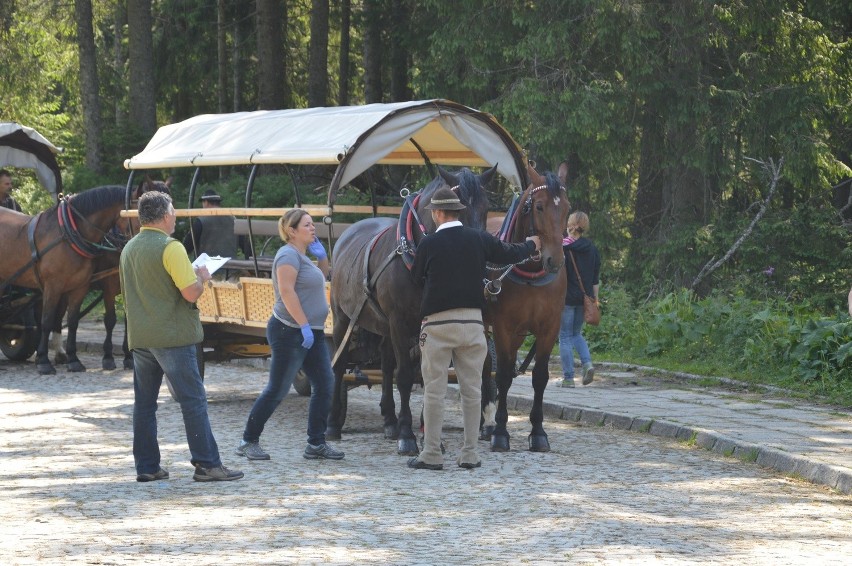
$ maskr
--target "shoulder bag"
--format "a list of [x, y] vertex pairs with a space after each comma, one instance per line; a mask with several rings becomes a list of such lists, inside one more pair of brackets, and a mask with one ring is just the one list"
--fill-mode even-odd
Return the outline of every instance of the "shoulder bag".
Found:
[[583, 306], [584, 322], [596, 326], [600, 324], [600, 310], [597, 301], [586, 293], [580, 272], [577, 266], [573, 252], [569, 251], [571, 258], [583, 296]]

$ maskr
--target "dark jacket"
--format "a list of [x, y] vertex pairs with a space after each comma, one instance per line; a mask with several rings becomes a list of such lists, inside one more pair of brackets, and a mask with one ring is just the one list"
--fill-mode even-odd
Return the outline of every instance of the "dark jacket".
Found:
[[455, 226], [440, 230], [427, 236], [418, 246], [411, 274], [415, 284], [425, 287], [419, 315], [423, 318], [434, 313], [457, 308], [473, 308], [482, 309], [484, 305], [483, 280], [486, 276], [486, 262], [501, 263], [515, 263], [528, 257], [536, 249], [533, 242], [510, 244], [504, 243], [486, 232], [462, 226]]
[[19, 212], [22, 212], [20, 205], [15, 201], [13, 197], [9, 196], [4, 199], [0, 200], [0, 206], [12, 210]]
[[599, 284], [600, 266], [600, 254], [589, 238], [581, 237], [570, 244], [563, 246], [568, 283], [565, 302], [566, 305], [577, 306], [583, 305], [583, 298], [576, 271], [570, 257], [569, 252], [573, 252], [576, 263], [582, 277], [583, 285], [587, 294], [591, 297], [595, 297], [593, 286]]

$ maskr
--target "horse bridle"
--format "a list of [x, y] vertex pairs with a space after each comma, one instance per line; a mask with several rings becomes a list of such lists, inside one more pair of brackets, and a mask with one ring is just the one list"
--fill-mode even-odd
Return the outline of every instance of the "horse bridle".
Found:
[[[93, 224], [84, 216], [73, 207], [72, 196], [62, 198], [57, 209], [57, 213], [60, 229], [74, 251], [83, 257], [90, 259], [105, 252], [120, 252], [128, 240], [125, 236], [114, 231], [115, 226], [108, 232], [102, 230]], [[80, 220], [103, 236], [99, 243], [86, 240], [79, 231], [76, 219]]]
[[[503, 271], [500, 275], [493, 279], [486, 278], [483, 280], [484, 286], [484, 291], [487, 296], [496, 296], [502, 289], [502, 280], [516, 267], [525, 263], [537, 261], [541, 261], [541, 251], [536, 251], [527, 258], [519, 262], [502, 266], [488, 266], [489, 271]], [[536, 235], [535, 224], [535, 217], [532, 213], [533, 195], [539, 191], [548, 189], [546, 185], [541, 185], [528, 190], [529, 192], [520, 209], [516, 209], [516, 215], [529, 215], [530, 220], [527, 227], [526, 236], [528, 237]], [[510, 219], [510, 226], [518, 219]], [[560, 186], [560, 191], [566, 191], [565, 187]]]

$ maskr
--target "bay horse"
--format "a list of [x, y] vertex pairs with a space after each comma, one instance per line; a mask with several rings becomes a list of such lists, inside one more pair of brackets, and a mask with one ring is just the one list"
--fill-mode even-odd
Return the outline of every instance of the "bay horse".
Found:
[[[372, 218], [358, 221], [342, 233], [334, 248], [331, 287], [331, 306], [334, 323], [333, 333], [335, 348], [340, 351], [334, 355], [335, 391], [325, 437], [339, 440], [344, 422], [346, 409], [342, 402], [343, 374], [348, 358], [348, 350], [339, 346], [348, 342], [352, 327], [384, 338], [380, 346], [383, 382], [380, 406], [386, 438], [398, 438], [398, 454], [414, 455], [418, 453], [417, 442], [413, 431], [410, 398], [412, 386], [419, 372], [417, 344], [421, 321], [419, 315], [422, 291], [412, 280], [409, 272], [416, 244], [436, 229], [429, 210], [424, 209], [437, 189], [446, 186], [453, 188], [467, 207], [460, 217], [461, 223], [477, 229], [485, 229], [489, 201], [485, 189], [494, 177], [496, 166], [478, 176], [465, 167], [454, 174], [439, 168], [439, 175], [416, 195], [408, 195], [399, 220], [391, 218]], [[397, 417], [393, 392], [394, 378], [400, 397], [400, 409]]]
[[117, 249], [117, 243], [110, 238], [110, 232], [117, 223], [122, 231], [128, 223], [119, 216], [124, 204], [124, 186], [104, 186], [87, 190], [78, 194], [64, 197], [54, 206], [34, 217], [0, 208], [0, 246], [4, 260], [0, 264], [0, 294], [10, 285], [40, 290], [42, 296], [40, 336], [36, 360], [38, 372], [43, 375], [57, 373], [48, 356], [49, 335], [62, 313], [61, 305], [68, 304], [68, 338], [66, 347], [69, 372], [86, 371], [76, 353], [76, 335], [81, 304], [88, 291], [95, 257], [110, 249]]
[[[104, 308], [104, 316], [105, 338], [103, 343], [102, 370], [113, 370], [117, 368], [114, 357], [113, 333], [117, 322], [116, 297], [121, 294], [120, 279], [118, 272], [120, 256], [120, 250], [127, 241], [127, 236], [114, 228], [110, 236], [116, 243], [119, 249], [115, 251], [108, 250], [94, 259], [90, 290], [100, 290]], [[134, 205], [143, 193], [155, 190], [171, 195], [171, 177], [165, 181], [155, 181], [146, 176], [133, 191], [131, 198]], [[53, 348], [56, 352], [55, 362], [68, 360], [61, 341], [61, 317], [58, 318], [53, 335]], [[128, 346], [126, 324], [126, 318], [122, 345], [123, 369], [133, 369], [133, 358]], [[139, 224], [135, 218], [127, 218], [127, 225], [131, 235], [139, 232]], [[66, 312], [63, 305], [61, 312]], [[126, 187], [120, 186], [123, 191]]]
[[543, 425], [543, 394], [549, 379], [548, 365], [551, 352], [558, 336], [567, 283], [565, 272], [562, 240], [570, 207], [565, 186], [568, 165], [562, 163], [557, 176], [549, 172], [542, 176], [532, 167], [528, 165], [530, 184], [509, 210], [499, 236], [507, 242], [523, 242], [527, 236], [538, 235], [542, 243], [540, 259], [513, 266], [504, 266], [499, 270], [491, 265], [488, 272], [493, 281], [486, 285], [486, 305], [483, 321], [492, 328], [496, 354], [497, 409], [495, 418], [496, 426], [491, 437], [491, 450], [495, 452], [509, 451], [507, 395], [514, 377], [518, 349], [529, 332], [536, 337], [535, 365], [532, 374], [534, 397], [529, 419], [533, 427], [529, 439], [530, 451], [547, 452], [550, 447]]

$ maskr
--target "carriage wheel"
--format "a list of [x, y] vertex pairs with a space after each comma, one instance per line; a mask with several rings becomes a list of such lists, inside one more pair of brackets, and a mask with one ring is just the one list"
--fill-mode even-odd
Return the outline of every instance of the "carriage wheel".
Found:
[[28, 308], [5, 323], [16, 328], [3, 327], [0, 331], [0, 349], [7, 358], [12, 361], [24, 361], [30, 358], [36, 351], [40, 337], [33, 309]]
[[308, 376], [304, 371], [300, 369], [294, 379], [293, 386], [298, 395], [303, 396], [310, 396], [311, 392], [311, 387]]

